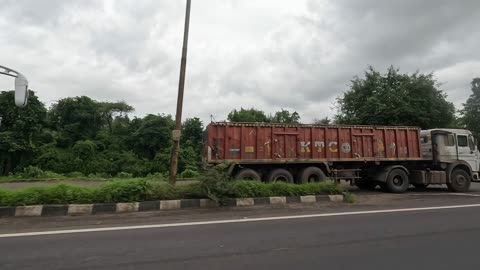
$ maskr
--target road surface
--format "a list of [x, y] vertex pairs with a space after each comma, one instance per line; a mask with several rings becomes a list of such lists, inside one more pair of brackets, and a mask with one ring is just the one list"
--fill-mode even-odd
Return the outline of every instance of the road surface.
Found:
[[[367, 207], [357, 209], [353, 207], [336, 209], [340, 216], [331, 215], [332, 211], [312, 208], [300, 214], [314, 214], [331, 213], [327, 215], [285, 219], [281, 216], [291, 216], [300, 213], [294, 209], [283, 209], [275, 214], [276, 220], [250, 220], [246, 222], [230, 222], [223, 219], [221, 224], [208, 224], [137, 229], [90, 232], [29, 236], [0, 237], [0, 269], [98, 269], [107, 270], [134, 269], [138, 270], [147, 269], [273, 269], [277, 270], [306, 269], [387, 269], [391, 270], [400, 269], [480, 269], [480, 261], [478, 257], [480, 233], [480, 199], [469, 197], [464, 202], [475, 206], [462, 208], [396, 212], [376, 212], [377, 208]], [[265, 210], [258, 214], [252, 214], [255, 219], [269, 216], [269, 211]], [[19, 221], [19, 231], [32, 231], [21, 227], [26, 224]], [[170, 223], [186, 221], [175, 217]], [[461, 205], [461, 201], [452, 197], [454, 204]], [[359, 211], [372, 211], [361, 214], [350, 214]], [[13, 232], [3, 227], [3, 233]], [[238, 213], [230, 218], [240, 218]], [[446, 198], [443, 203], [451, 200]]]

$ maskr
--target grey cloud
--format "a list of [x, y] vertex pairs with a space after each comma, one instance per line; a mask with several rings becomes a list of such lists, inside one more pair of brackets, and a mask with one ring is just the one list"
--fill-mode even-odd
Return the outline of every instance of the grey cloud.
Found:
[[[469, 96], [469, 82], [473, 76], [480, 76], [480, 38], [476, 34], [480, 19], [475, 12], [480, 9], [480, 2], [472, 0], [456, 1], [441, 0], [437, 1], [311, 0], [288, 1], [262, 0], [203, 0], [193, 2], [192, 11], [185, 100], [185, 117], [199, 116], [207, 122], [213, 114], [216, 120], [223, 120], [231, 109], [241, 107], [256, 107], [270, 113], [285, 107], [298, 111], [304, 121], [334, 115], [332, 105], [336, 97], [348, 89], [351, 79], [356, 75], [362, 76], [369, 64], [381, 71], [391, 65], [399, 67], [402, 72], [435, 72], [439, 81], [444, 83], [442, 87], [458, 106]], [[0, 26], [2, 30], [0, 38], [10, 42], [0, 42], [0, 64], [10, 65], [28, 73], [32, 87], [47, 103], [66, 96], [87, 95], [100, 100], [124, 100], [136, 107], [136, 114], [159, 113], [174, 114], [178, 81], [185, 2], [152, 0], [84, 1], [77, 0], [21, 1], [0, 0]], [[21, 18], [15, 30], [9, 27], [16, 18]]]
[[13, 24], [11, 26], [19, 24], [40, 26], [38, 25], [46, 25], [50, 27], [54, 26], [59, 23], [58, 19], [66, 10], [79, 8], [83, 8], [83, 9], [92, 7], [96, 5], [96, 1], [90, 0], [71, 0], [67, 1], [63, 0], [50, 0], [46, 1], [30, 0], [2, 0], [0, 3], [1, 7], [0, 12], [1, 16], [8, 19]]

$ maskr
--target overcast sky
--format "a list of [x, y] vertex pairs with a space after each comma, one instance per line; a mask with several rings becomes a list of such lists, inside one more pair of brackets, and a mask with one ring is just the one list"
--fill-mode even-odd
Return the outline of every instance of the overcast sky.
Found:
[[[356, 75], [361, 76], [369, 64], [382, 71], [392, 64], [404, 72], [434, 72], [450, 100], [459, 108], [470, 94], [469, 84], [472, 78], [480, 76], [480, 1], [476, 0], [383, 0], [193, 0], [192, 6], [184, 108], [184, 118], [197, 116], [208, 122], [212, 114], [217, 121], [224, 120], [232, 108], [257, 108], [269, 113], [282, 108], [299, 111], [303, 123], [334, 114], [333, 104], [336, 97], [349, 88], [350, 80]], [[85, 95], [97, 100], [108, 101], [123, 100], [135, 107], [137, 116], [153, 113], [175, 114], [175, 110], [185, 10], [185, 1], [177, 0], [109, 0], [43, 0], [0, 0], [0, 64], [19, 70], [27, 76], [30, 86], [47, 105], [65, 97]], [[0, 90], [13, 89], [13, 79], [0, 75]]]

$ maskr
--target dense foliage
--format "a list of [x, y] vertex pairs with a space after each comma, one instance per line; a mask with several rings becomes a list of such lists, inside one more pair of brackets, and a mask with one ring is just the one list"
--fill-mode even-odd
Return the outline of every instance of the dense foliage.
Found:
[[239, 110], [235, 109], [231, 111], [228, 115], [227, 119], [232, 122], [260, 122], [283, 123], [300, 123], [300, 116], [295, 110], [292, 114], [289, 110], [282, 109], [276, 112], [272, 115], [267, 116], [264, 111], [258, 110], [254, 108], [247, 109], [241, 108]]
[[[132, 107], [124, 102], [98, 102], [86, 96], [61, 99], [47, 110], [34, 94], [30, 95], [28, 106], [24, 108], [17, 108], [14, 104], [14, 91], [5, 91], [0, 94], [0, 115], [2, 119], [0, 130], [0, 175], [8, 175], [14, 173], [18, 175], [32, 175], [25, 172], [27, 168], [39, 177], [46, 174], [41, 172], [56, 173], [106, 177], [122, 175], [143, 176], [154, 174], [168, 175], [168, 167], [171, 149], [171, 134], [174, 127], [174, 121], [170, 115], [148, 115], [142, 118], [130, 118], [128, 114], [133, 111]], [[197, 175], [200, 166], [203, 124], [198, 118], [187, 119], [184, 123], [179, 166], [179, 171], [188, 176]]]
[[390, 67], [386, 74], [382, 74], [371, 67], [365, 72], [365, 78], [355, 78], [352, 82], [351, 89], [338, 98], [339, 113], [336, 117], [336, 122], [342, 124], [394, 125], [398, 125], [419, 126], [424, 129], [433, 128], [442, 128], [450, 127], [455, 124], [455, 110], [454, 105], [446, 100], [446, 96], [444, 92], [438, 89], [438, 85], [432, 74], [423, 74], [417, 73], [411, 74], [401, 74], [398, 69]]
[[480, 78], [474, 78], [471, 83], [471, 87], [472, 93], [464, 105], [464, 109], [461, 111], [462, 115], [461, 121], [464, 126], [475, 134], [475, 138], [479, 139], [480, 133]]

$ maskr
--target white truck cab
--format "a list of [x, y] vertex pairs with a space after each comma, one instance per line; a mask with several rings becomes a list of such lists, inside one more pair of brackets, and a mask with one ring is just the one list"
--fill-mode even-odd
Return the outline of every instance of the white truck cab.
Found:
[[472, 181], [480, 181], [479, 177], [480, 163], [480, 156], [477, 142], [470, 131], [462, 129], [433, 129], [429, 130], [421, 130], [421, 139], [423, 158], [432, 159], [434, 164], [438, 164], [440, 168], [445, 170], [458, 165], [468, 170]]

